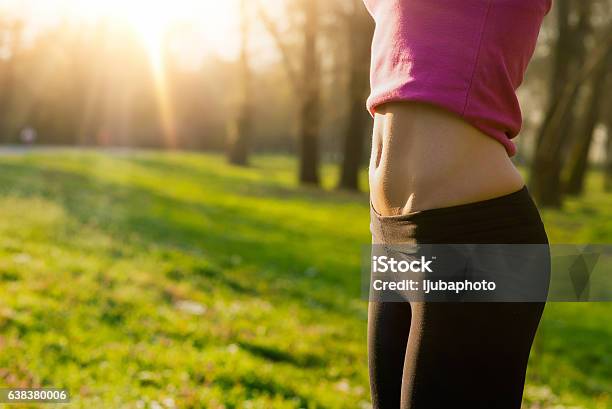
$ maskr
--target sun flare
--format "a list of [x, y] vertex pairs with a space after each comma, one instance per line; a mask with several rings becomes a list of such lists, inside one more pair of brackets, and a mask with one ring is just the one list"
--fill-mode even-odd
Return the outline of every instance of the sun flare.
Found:
[[149, 57], [156, 92], [161, 124], [164, 130], [167, 145], [172, 146], [176, 143], [175, 118], [172, 109], [171, 94], [166, 76], [165, 45], [166, 37], [175, 25], [186, 24], [196, 28], [200, 35], [198, 39], [187, 42], [197, 50], [199, 42], [210, 48], [222, 49], [227, 46], [232, 16], [237, 15], [231, 7], [233, 0], [222, 2], [207, 0], [108, 0], [102, 2], [98, 0], [74, 0], [79, 10], [75, 10], [77, 15], [93, 20], [104, 18], [132, 28], [139, 38]]
[[[149, 56], [154, 84], [156, 90], [160, 121], [164, 134], [165, 142], [168, 147], [174, 147], [176, 143], [176, 127], [170, 94], [166, 78], [163, 54], [163, 43], [165, 34], [172, 24], [180, 18], [176, 2], [141, 0], [107, 0], [105, 4], [108, 16], [126, 23], [132, 27], [140, 38]], [[183, 6], [192, 5], [184, 1]], [[189, 3], [196, 3], [195, 0]]]
[[214, 0], [72, 0], [71, 14], [90, 19], [106, 18], [128, 24], [136, 31], [149, 51], [159, 46], [165, 33], [176, 24], [185, 23], [195, 29], [199, 33], [196, 46], [227, 55], [236, 51], [238, 4], [237, 0], [226, 0], [221, 2]]
[[[108, 0], [101, 2], [94, 0], [86, 0], [79, 2], [81, 14], [91, 18], [109, 18], [117, 22], [125, 23], [132, 27], [137, 33], [149, 51], [159, 48], [163, 35], [167, 31], [171, 24], [181, 17], [175, 2], [138, 0]], [[183, 7], [192, 3], [196, 4], [196, 0], [188, 2], [184, 1], [180, 2]]]

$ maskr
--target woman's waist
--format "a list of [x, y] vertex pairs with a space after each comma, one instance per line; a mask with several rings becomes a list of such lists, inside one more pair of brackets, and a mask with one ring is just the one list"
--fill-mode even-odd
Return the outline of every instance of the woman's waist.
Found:
[[457, 116], [444, 110], [424, 104], [403, 102], [386, 106], [381, 114], [376, 114], [372, 161], [370, 165], [370, 179], [373, 206], [383, 214], [398, 214], [475, 202], [504, 195], [518, 190], [524, 185], [524, 181], [508, 157], [503, 145], [473, 127]]

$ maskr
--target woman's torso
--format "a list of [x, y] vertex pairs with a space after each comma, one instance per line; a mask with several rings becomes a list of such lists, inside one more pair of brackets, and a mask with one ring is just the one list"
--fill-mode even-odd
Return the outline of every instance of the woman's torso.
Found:
[[376, 23], [372, 47], [371, 82], [372, 88], [367, 107], [374, 118], [374, 137], [370, 170], [370, 183], [374, 208], [381, 214], [390, 215], [479, 201], [519, 190], [525, 183], [508, 157], [515, 154], [515, 147], [511, 140], [520, 131], [521, 115], [515, 91], [520, 84], [533, 52], [542, 20], [550, 8], [551, 0], [364, 0]]

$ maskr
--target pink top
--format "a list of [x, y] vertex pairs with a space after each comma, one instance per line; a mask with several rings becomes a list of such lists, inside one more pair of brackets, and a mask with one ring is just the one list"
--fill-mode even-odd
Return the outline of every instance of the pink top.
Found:
[[522, 117], [515, 91], [522, 82], [524, 73], [533, 54], [542, 20], [550, 9], [552, 0], [363, 0], [376, 23], [372, 46], [371, 79], [371, 93], [367, 101], [367, 107], [372, 117], [378, 105], [389, 101], [414, 100], [436, 104], [458, 114], [478, 129], [502, 143], [511, 157], [517, 152], [512, 140], [521, 129]]

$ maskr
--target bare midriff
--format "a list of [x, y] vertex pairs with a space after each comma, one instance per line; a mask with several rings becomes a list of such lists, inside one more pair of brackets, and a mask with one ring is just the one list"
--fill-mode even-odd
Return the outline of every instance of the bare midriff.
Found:
[[403, 101], [386, 103], [377, 107], [374, 122], [373, 140], [369, 171], [371, 199], [375, 211], [382, 215], [401, 215], [418, 211], [476, 202], [505, 195], [519, 190], [524, 186], [524, 181], [501, 143], [483, 133], [452, 112], [426, 103]]

